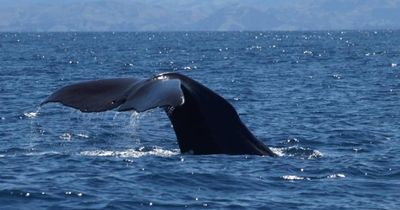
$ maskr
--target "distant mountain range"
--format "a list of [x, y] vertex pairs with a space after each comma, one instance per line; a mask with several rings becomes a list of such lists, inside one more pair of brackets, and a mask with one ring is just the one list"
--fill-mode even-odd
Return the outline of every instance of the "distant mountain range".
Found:
[[400, 0], [267, 0], [33, 0], [0, 0], [0, 31], [194, 31], [263, 30], [317, 30], [368, 29], [400, 29]]

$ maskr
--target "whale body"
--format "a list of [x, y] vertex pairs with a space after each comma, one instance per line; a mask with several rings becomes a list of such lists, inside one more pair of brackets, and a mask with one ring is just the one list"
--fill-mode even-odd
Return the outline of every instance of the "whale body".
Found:
[[222, 97], [198, 82], [184, 75], [177, 73], [163, 73], [147, 79], [124, 78], [99, 80], [77, 83], [63, 87], [49, 96], [42, 104], [56, 102], [78, 109], [83, 112], [100, 112], [114, 109], [118, 111], [135, 111], [140, 112], [159, 107], [163, 108], [167, 114], [173, 126], [181, 153], [188, 153], [197, 155], [216, 154], [243, 155], [253, 155], [276, 156], [273, 152], [262, 142], [255, 137], [240, 119], [236, 111], [231, 104]]

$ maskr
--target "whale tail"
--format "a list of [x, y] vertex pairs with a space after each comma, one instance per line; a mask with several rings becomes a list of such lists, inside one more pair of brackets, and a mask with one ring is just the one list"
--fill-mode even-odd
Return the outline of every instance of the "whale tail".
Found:
[[58, 102], [64, 105], [78, 109], [84, 112], [99, 112], [114, 109], [118, 111], [126, 111], [133, 110], [141, 112], [158, 107], [164, 108], [172, 124], [175, 131], [180, 149], [182, 153], [205, 154], [232, 154], [236, 155], [245, 154], [274, 156], [275, 154], [263, 143], [256, 138], [241, 121], [236, 111], [231, 104], [220, 96], [203, 85], [188, 77], [177, 73], [165, 73], [152, 77], [154, 78], [141, 80], [132, 78], [124, 79], [111, 79], [83, 82], [66, 86], [56, 91], [47, 98], [42, 104], [53, 102]]

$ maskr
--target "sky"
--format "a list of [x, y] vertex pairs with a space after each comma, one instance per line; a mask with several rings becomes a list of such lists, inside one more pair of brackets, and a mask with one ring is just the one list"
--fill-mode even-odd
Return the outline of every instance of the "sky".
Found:
[[357, 30], [400, 29], [400, 0], [254, 0], [0, 0], [0, 31], [29, 31], [33, 32], [50, 31], [235, 31], [320, 30]]

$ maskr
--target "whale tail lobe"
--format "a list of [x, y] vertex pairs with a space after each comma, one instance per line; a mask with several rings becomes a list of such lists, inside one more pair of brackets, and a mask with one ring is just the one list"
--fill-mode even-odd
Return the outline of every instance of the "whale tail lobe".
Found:
[[82, 82], [66, 86], [56, 91], [47, 98], [41, 105], [52, 102], [58, 102], [64, 105], [78, 109], [83, 112], [100, 112], [114, 109], [118, 107], [118, 111], [123, 111], [134, 110], [140, 112], [157, 107], [176, 106], [183, 104], [184, 100], [183, 94], [180, 87], [180, 81], [176, 79], [169, 80], [156, 78], [146, 80], [142, 80], [131, 78], [120, 78], [118, 79], [108, 79], [84, 82]]

